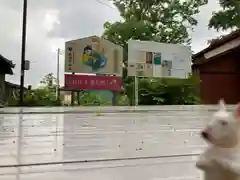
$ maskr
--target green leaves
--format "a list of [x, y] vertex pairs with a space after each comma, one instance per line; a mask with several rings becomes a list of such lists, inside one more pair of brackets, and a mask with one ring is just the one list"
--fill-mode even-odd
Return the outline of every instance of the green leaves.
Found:
[[[104, 32], [102, 36], [106, 39], [118, 45], [124, 46], [124, 58], [123, 60], [126, 67], [127, 65], [127, 43], [129, 39], [142, 40], [147, 40], [161, 42], [163, 43], [188, 44], [190, 43], [191, 39], [188, 32], [197, 24], [197, 20], [194, 17], [195, 14], [199, 12], [199, 7], [207, 3], [207, 0], [141, 0], [113, 0], [114, 5], [117, 7], [123, 20], [118, 22], [111, 23], [107, 21], [104, 25]], [[126, 70], [124, 67], [124, 81], [130, 81], [125, 78], [126, 76]]]
[[[192, 104], [196, 104], [200, 103], [199, 92], [199, 82], [200, 82], [198, 78], [190, 76], [188, 79], [166, 78], [158, 79], [160, 78], [152, 79], [140, 79], [139, 82], [139, 104], [142, 105], [165, 105]], [[130, 104], [134, 105], [134, 83], [133, 83], [126, 85], [126, 92], [130, 101]]]
[[[93, 94], [87, 91], [84, 92], [83, 90], [80, 94], [80, 105], [83, 106], [94, 106], [107, 105], [111, 105], [111, 101], [103, 100], [105, 99], [99, 96], [100, 95]], [[75, 97], [75, 100], [77, 100], [77, 97]]]
[[[124, 47], [124, 63], [127, 67], [127, 43], [129, 39], [155, 41], [164, 43], [185, 44], [189, 44], [191, 40], [188, 33], [197, 23], [197, 20], [193, 16], [199, 12], [199, 7], [207, 3], [207, 0], [133, 0], [112, 0], [118, 9], [123, 20], [115, 23], [106, 22], [104, 26], [105, 30], [103, 34], [104, 38], [116, 44]], [[195, 89], [190, 92], [183, 89], [187, 88], [181, 80], [176, 80], [177, 85], [174, 80], [142, 79], [139, 85], [139, 103], [143, 105], [170, 104], [193, 104], [197, 102], [196, 98]], [[134, 83], [132, 77], [126, 77], [127, 73], [126, 67], [123, 70], [123, 78], [125, 86], [125, 91], [132, 106], [134, 103]]]
[[191, 28], [197, 24], [196, 19], [192, 16], [199, 12], [199, 7], [207, 3], [207, 0], [197, 0], [193, 1], [185, 0], [113, 0], [114, 4], [119, 9], [120, 14], [124, 21], [117, 22], [112, 24], [108, 22], [104, 25], [105, 31], [103, 37], [111, 41], [116, 44], [123, 46], [125, 46], [129, 39], [152, 40], [169, 43], [189, 43], [190, 38], [189, 37], [187, 29]]
[[240, 28], [240, 1], [238, 0], [219, 0], [220, 5], [222, 8], [223, 9], [217, 12], [214, 12], [212, 17], [209, 22], [209, 28], [213, 28], [217, 30], [217, 31], [222, 30], [227, 30], [236, 28]]
[[50, 88], [56, 88], [57, 80], [54, 76], [53, 73], [50, 73], [46, 74], [40, 82], [40, 83], [43, 87]]
[[[22, 103], [26, 106], [57, 106], [61, 105], [61, 102], [57, 101], [56, 98], [55, 92], [50, 89], [46, 88], [36, 88], [38, 89], [34, 89], [26, 93], [24, 97], [24, 102]], [[13, 106], [18, 105], [18, 99], [14, 99], [16, 100], [11, 100], [9, 103], [10, 106]]]

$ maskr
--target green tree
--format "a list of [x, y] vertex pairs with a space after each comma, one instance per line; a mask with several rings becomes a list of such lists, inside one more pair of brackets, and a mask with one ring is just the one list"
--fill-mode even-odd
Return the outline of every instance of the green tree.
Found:
[[238, 0], [219, 0], [220, 5], [222, 8], [222, 9], [216, 12], [214, 12], [212, 17], [209, 22], [209, 28], [213, 28], [219, 31], [220, 30], [227, 30], [236, 28], [240, 28], [240, 1]]
[[[56, 79], [53, 74], [54, 73], [47, 73], [40, 82], [41, 86], [37, 88], [27, 92], [24, 97], [24, 105], [29, 106], [57, 106], [61, 105], [61, 102], [57, 101], [56, 98]], [[8, 104], [11, 105], [15, 105], [18, 100], [14, 100]]]
[[207, 3], [207, 0], [196, 0], [192, 1], [186, 0], [113, 0], [114, 5], [117, 7], [123, 20], [118, 22], [111, 23], [107, 21], [104, 25], [104, 30], [103, 37], [107, 39], [116, 44], [123, 46], [125, 50], [124, 57], [124, 61], [126, 66], [127, 54], [127, 42], [129, 39], [148, 40], [152, 40], [160, 42], [169, 43], [189, 43], [191, 39], [189, 38], [188, 30], [193, 28], [197, 24], [197, 20], [192, 16], [199, 12], [199, 7]]
[[[123, 68], [123, 80], [126, 92], [131, 104], [133, 104], [133, 87], [133, 82], [132, 78], [126, 78], [127, 74], [127, 43], [129, 39], [142, 40], [147, 40], [161, 42], [165, 43], [188, 44], [190, 43], [191, 39], [188, 32], [196, 25], [197, 25], [197, 21], [194, 17], [195, 14], [199, 13], [199, 7], [203, 5], [207, 4], [208, 0], [196, 0], [192, 1], [188, 0], [113, 0], [114, 5], [117, 7], [123, 20], [118, 22], [111, 23], [107, 21], [104, 25], [105, 30], [102, 37], [116, 44], [124, 47], [124, 62], [125, 68]], [[156, 101], [145, 103], [141, 104], [156, 104]], [[152, 83], [145, 83], [147, 87]]]
[[54, 77], [53, 73], [49, 73], [47, 74], [46, 74], [40, 82], [41, 85], [47, 88], [52, 89], [56, 88], [57, 83], [57, 79]]

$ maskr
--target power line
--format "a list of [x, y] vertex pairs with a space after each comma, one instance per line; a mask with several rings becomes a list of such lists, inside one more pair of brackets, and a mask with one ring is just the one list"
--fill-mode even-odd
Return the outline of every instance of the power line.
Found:
[[115, 8], [106, 3], [103, 2], [99, 0], [93, 0], [97, 2], [98, 2], [98, 3], [111, 8], [114, 9], [115, 9]]

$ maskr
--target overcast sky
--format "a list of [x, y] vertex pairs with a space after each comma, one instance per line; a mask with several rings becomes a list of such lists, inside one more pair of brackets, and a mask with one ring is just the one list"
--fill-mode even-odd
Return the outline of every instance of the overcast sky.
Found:
[[[103, 31], [103, 25], [105, 21], [116, 21], [120, 19], [117, 9], [110, 5], [107, 0], [28, 0], [28, 13], [26, 59], [31, 61], [31, 70], [26, 72], [26, 76], [25, 83], [36, 86], [45, 74], [52, 72], [56, 74], [56, 51], [58, 47], [64, 49], [64, 42], [67, 40], [93, 35], [101, 35]], [[0, 0], [0, 20], [1, 24], [0, 33], [0, 53], [9, 59], [13, 60], [16, 65], [14, 71], [15, 75], [6, 77], [11, 82], [19, 84], [20, 80], [20, 67], [21, 45], [22, 6], [24, 0]], [[212, 30], [208, 30], [207, 25], [213, 11], [220, 9], [217, 0], [209, 0], [209, 4], [201, 8], [201, 12], [197, 15], [198, 25], [191, 34], [192, 40], [192, 49], [196, 52], [206, 47], [207, 45], [207, 40], [211, 39], [221, 34]], [[60, 68], [61, 84], [63, 84], [64, 64], [64, 58], [62, 55]], [[109, 6], [103, 4], [109, 4]]]

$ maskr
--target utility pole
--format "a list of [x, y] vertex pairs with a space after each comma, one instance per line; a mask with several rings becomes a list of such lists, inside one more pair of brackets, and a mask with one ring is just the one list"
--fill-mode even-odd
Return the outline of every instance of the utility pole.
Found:
[[22, 105], [23, 103], [24, 87], [24, 82], [25, 60], [26, 43], [26, 33], [27, 17], [27, 0], [23, 0], [23, 14], [22, 31], [22, 41], [21, 58], [21, 70], [20, 74], [21, 72], [20, 83], [20, 95], [19, 104]]
[[60, 62], [59, 64], [60, 54], [60, 48], [58, 48], [57, 51], [57, 79], [56, 94], [56, 98], [59, 102], [60, 98], [60, 94], [58, 93], [60, 93], [59, 90], [60, 85], [59, 74], [59, 66]]

